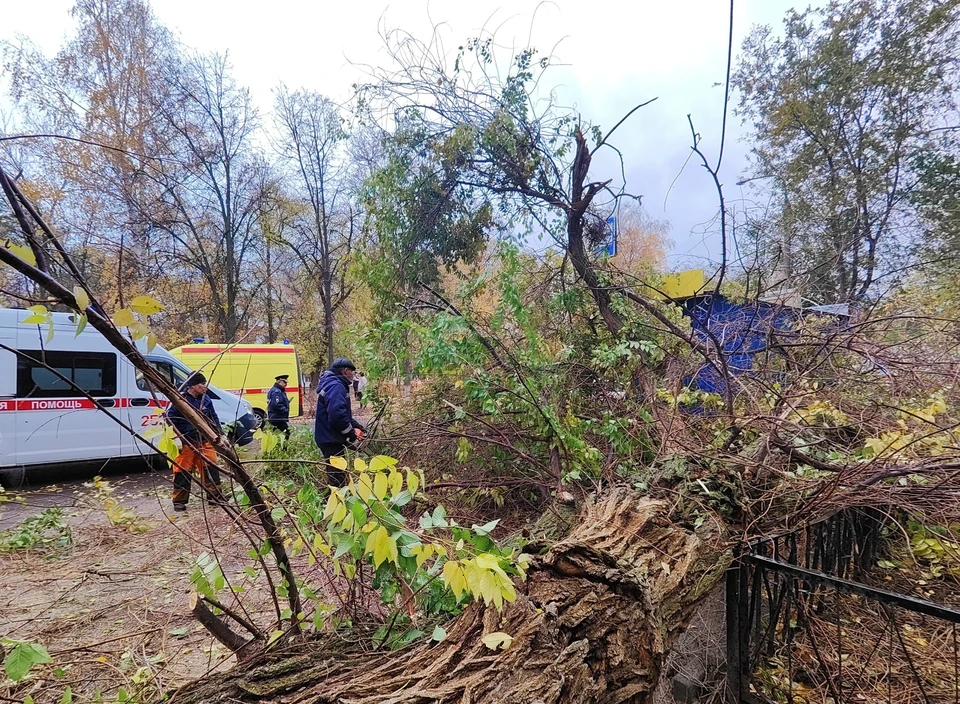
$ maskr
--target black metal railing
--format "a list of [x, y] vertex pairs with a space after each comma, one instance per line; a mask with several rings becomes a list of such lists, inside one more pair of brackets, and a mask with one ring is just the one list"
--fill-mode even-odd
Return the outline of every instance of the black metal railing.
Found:
[[835, 704], [876, 701], [960, 704], [959, 610], [926, 599], [885, 588], [876, 568], [885, 517], [878, 510], [862, 509], [843, 512], [797, 531], [760, 541], [743, 551], [727, 574], [727, 687], [732, 702], [785, 702], [792, 704], [831, 701]]

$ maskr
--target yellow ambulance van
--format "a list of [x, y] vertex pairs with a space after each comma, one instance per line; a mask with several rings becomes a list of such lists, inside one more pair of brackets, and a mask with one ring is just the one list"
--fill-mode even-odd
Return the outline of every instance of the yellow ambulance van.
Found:
[[266, 417], [267, 401], [266, 395], [278, 375], [289, 374], [286, 392], [290, 400], [291, 417], [303, 415], [300, 365], [294, 345], [284, 343], [272, 344], [238, 344], [234, 345], [202, 343], [195, 343], [173, 349], [168, 352], [189, 367], [203, 372], [213, 384], [238, 396], [249, 402], [261, 426]]

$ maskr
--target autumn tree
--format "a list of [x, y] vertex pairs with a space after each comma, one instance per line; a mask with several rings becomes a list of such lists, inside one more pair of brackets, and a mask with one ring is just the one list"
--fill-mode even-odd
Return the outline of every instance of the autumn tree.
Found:
[[359, 213], [349, 175], [346, 129], [339, 108], [330, 100], [314, 92], [304, 90], [292, 91], [281, 85], [276, 94], [274, 117], [278, 133], [277, 148], [292, 189], [305, 203], [304, 214], [293, 222], [284, 241], [298, 259], [305, 276], [306, 291], [318, 295], [322, 313], [322, 326], [327, 365], [334, 357], [334, 336], [337, 313], [352, 289], [346, 276], [350, 255], [359, 234]]
[[869, 293], [878, 276], [904, 264], [903, 252], [910, 250], [913, 219], [910, 196], [915, 183], [914, 159], [937, 148], [937, 130], [949, 124], [954, 113], [954, 60], [958, 50], [958, 3], [953, 1], [903, 0], [888, 3], [867, 0], [853, 3], [832, 2], [822, 8], [786, 14], [781, 37], [770, 27], [757, 27], [746, 40], [734, 83], [741, 95], [740, 113], [752, 128], [753, 160], [747, 177], [769, 188], [778, 207], [766, 243], [768, 255], [780, 257], [789, 275], [803, 280], [810, 297], [821, 302], [852, 302]]
[[151, 254], [149, 227], [141, 223], [134, 203], [146, 197], [138, 172], [155, 166], [161, 148], [153, 122], [162, 67], [174, 60], [177, 52], [174, 41], [142, 0], [79, 0], [71, 11], [76, 23], [76, 33], [53, 58], [48, 58], [25, 38], [3, 47], [17, 121], [7, 126], [7, 132], [48, 135], [44, 137], [12, 142], [7, 149], [18, 149], [32, 166], [31, 174], [43, 174], [20, 184], [47, 213], [54, 213], [66, 246], [75, 249], [79, 267], [102, 290], [118, 298], [122, 282], [136, 289], [146, 285], [159, 272], [159, 263]]
[[268, 167], [254, 140], [260, 122], [248, 91], [235, 83], [226, 56], [194, 56], [165, 69], [163, 98], [154, 106], [164, 157], [155, 168], [143, 169], [139, 175], [152, 197], [136, 203], [141, 224], [164, 236], [159, 245], [166, 264], [200, 276], [211, 292], [211, 314], [218, 335], [226, 342], [236, 341], [243, 327], [248, 325], [251, 301], [264, 282], [251, 279], [250, 262], [263, 241], [258, 217], [266, 191]]

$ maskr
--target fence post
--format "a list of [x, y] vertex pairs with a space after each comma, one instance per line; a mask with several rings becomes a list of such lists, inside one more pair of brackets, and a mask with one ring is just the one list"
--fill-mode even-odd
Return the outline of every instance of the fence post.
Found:
[[745, 626], [743, 622], [744, 611], [741, 607], [746, 591], [746, 578], [745, 567], [742, 561], [741, 550], [738, 545], [734, 550], [734, 559], [726, 572], [725, 595], [726, 627], [727, 691], [727, 699], [730, 704], [740, 704], [742, 700], [743, 672], [742, 664], [745, 657], [743, 637]]

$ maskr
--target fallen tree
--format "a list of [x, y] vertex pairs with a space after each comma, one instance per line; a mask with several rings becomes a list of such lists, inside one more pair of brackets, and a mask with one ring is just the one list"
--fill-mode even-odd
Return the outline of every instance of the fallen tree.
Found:
[[[182, 689], [172, 699], [180, 704], [250, 701], [308, 704], [393, 702], [398, 703], [493, 702], [595, 702], [608, 703], [645, 702], [657, 682], [667, 654], [685, 628], [697, 602], [710, 590], [730, 563], [731, 555], [717, 531], [692, 531], [671, 521], [669, 505], [646, 497], [615, 491], [585, 509], [583, 519], [570, 535], [533, 560], [515, 601], [500, 611], [476, 601], [451, 623], [443, 642], [427, 642], [384, 655], [352, 653], [336, 641], [285, 649], [242, 664], [226, 675], [204, 679]], [[512, 640], [495, 650], [483, 642], [490, 634], [506, 634]]]

